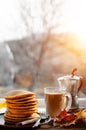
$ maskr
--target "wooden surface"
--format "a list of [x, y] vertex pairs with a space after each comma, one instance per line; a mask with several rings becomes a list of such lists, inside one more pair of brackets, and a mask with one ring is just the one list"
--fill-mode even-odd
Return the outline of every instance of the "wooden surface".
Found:
[[[49, 130], [86, 130], [86, 128], [68, 128], [70, 129], [66, 128], [49, 128]], [[42, 130], [44, 129], [40, 129], [38, 130]], [[47, 130], [48, 130], [48, 129], [47, 128]]]
[[51, 128], [47, 128], [49, 129], [45, 128], [46, 129], [42, 128], [33, 128], [35, 129], [29, 128], [10, 128], [12, 129], [8, 128], [0, 127], [0, 130], [86, 130], [86, 128], [78, 128], [80, 127], [76, 128], [56, 128], [58, 127]]

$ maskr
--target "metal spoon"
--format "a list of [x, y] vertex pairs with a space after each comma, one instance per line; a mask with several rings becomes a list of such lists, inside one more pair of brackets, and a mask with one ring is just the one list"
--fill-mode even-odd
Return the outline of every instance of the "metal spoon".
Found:
[[42, 116], [44, 117], [40, 117], [32, 127], [33, 128], [38, 127], [38, 126], [49, 122], [50, 121], [50, 117], [48, 116]]

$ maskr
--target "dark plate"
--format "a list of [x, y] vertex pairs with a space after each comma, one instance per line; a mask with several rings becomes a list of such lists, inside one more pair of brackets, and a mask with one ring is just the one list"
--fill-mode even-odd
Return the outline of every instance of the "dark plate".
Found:
[[[2, 127], [3, 129], [3, 130], [7, 129], [5, 130], [8, 130], [12, 128], [12, 130], [15, 129], [19, 129], [17, 130], [22, 129], [26, 130], [26, 127], [28, 129], [29, 128], [31, 130], [31, 129], [35, 129], [37, 128], [33, 128], [33, 124], [34, 125], [36, 121], [35, 121], [32, 123], [31, 123], [24, 125], [14, 125], [6, 124], [4, 120], [4, 115], [0, 115], [0, 129], [1, 130]], [[40, 125], [43, 125], [49, 122], [50, 120], [51, 119], [46, 117], [48, 116], [45, 116], [45, 120], [41, 122], [40, 123], [38, 127], [37, 125], [38, 128]]]
[[19, 125], [20, 126], [16, 125], [5, 124], [4, 117], [3, 115], [0, 115], [0, 130], [1, 130], [1, 128], [4, 130], [4, 129], [8, 130], [12, 128], [12, 130], [15, 129], [24, 129], [28, 128], [32, 129], [32, 127], [34, 124], [34, 123], [26, 125], [21, 125], [23, 126]]

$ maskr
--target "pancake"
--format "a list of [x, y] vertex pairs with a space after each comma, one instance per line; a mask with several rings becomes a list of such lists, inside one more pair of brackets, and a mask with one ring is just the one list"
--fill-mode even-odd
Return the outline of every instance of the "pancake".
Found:
[[15, 108], [7, 107], [7, 109], [10, 113], [12, 110], [12, 112], [16, 111], [17, 112], [26, 112], [27, 113], [34, 110], [38, 110], [37, 107], [25, 108], [22, 109], [21, 107], [21, 109], [17, 108]]
[[35, 108], [37, 108], [37, 104], [33, 105], [35, 104], [28, 106], [14, 106], [14, 107], [8, 104], [7, 105], [7, 109], [11, 109], [16, 110], [14, 109], [19, 110], [27, 110]]
[[29, 91], [23, 90], [13, 90], [9, 92], [3, 97], [6, 99], [13, 99], [11, 100], [15, 99], [14, 100], [19, 98], [28, 97], [26, 96], [30, 97], [35, 95], [35, 93]]
[[21, 118], [18, 117], [14, 118], [16, 117], [11, 117], [7, 115], [4, 115], [5, 122], [6, 121], [10, 121], [15, 123], [29, 119], [27, 118], [29, 117], [19, 117]]
[[5, 113], [4, 115], [4, 119], [6, 123], [14, 124], [25, 120], [29, 120], [35, 118], [39, 118], [39, 115], [36, 113], [31, 114], [33, 115], [28, 116], [24, 116], [20, 117], [16, 116], [11, 116], [13, 115], [9, 113]]
[[8, 104], [5, 106], [15, 107], [13, 108], [17, 107], [21, 107], [19, 108], [24, 107], [25, 108], [26, 107], [37, 106], [38, 102], [32, 102], [34, 103], [29, 103], [25, 104], [27, 103], [16, 104], [6, 103]]
[[23, 115], [19, 114], [21, 115], [15, 114], [11, 114], [10, 112], [6, 112], [4, 115], [4, 117], [8, 117], [9, 119], [9, 117], [14, 118], [28, 118], [28, 119], [40, 117], [38, 113], [34, 113], [27, 115], [29, 114]]
[[27, 115], [23, 115], [19, 114], [21, 115], [15, 114], [11, 114], [10, 112], [7, 112], [3, 115], [7, 117], [7, 116], [10, 117], [14, 118], [12, 117], [17, 118], [26, 118], [32, 115], [30, 114], [31, 115], [25, 114]]
[[29, 110], [30, 111], [22, 110], [16, 110], [8, 109], [8, 110], [11, 114], [15, 114], [19, 115], [19, 114], [23, 115], [28, 114], [29, 115], [35, 113], [39, 112], [38, 111], [37, 109]]
[[16, 101], [30, 100], [36, 98], [36, 96], [34, 95], [26, 95], [25, 93], [25, 97], [23, 96], [24, 97], [21, 96], [20, 98], [20, 96], [17, 98], [12, 97], [14, 98], [10, 97], [12, 98], [7, 98], [6, 96], [6, 100], [15, 102]]
[[21, 100], [6, 100], [7, 103], [16, 104], [28, 104], [26, 103], [30, 104], [28, 103], [34, 103], [34, 102], [38, 103], [38, 100], [34, 98], [33, 99], [29, 99], [27, 98], [26, 100], [24, 99], [20, 101]]

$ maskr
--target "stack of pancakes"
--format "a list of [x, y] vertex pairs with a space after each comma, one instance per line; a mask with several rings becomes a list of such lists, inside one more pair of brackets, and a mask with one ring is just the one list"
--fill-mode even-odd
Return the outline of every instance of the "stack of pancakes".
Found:
[[5, 95], [7, 109], [6, 113], [4, 115], [4, 119], [6, 123], [13, 124], [29, 119], [36, 118], [40, 116], [36, 113], [38, 112], [37, 105], [38, 102], [37, 101], [35, 93], [29, 91], [21, 90], [13, 90], [9, 92], [8, 92], [6, 96]]

